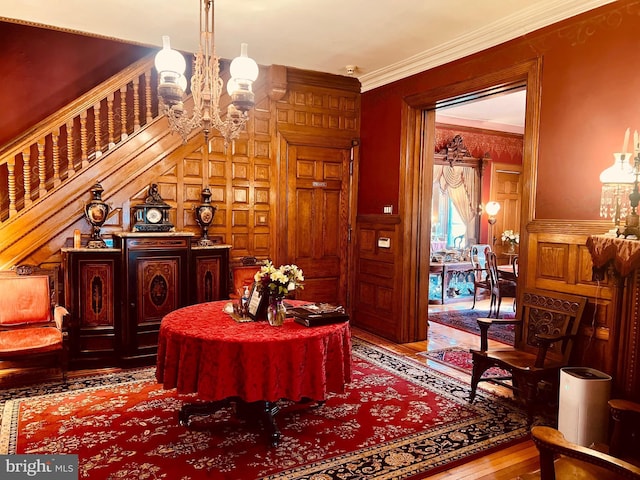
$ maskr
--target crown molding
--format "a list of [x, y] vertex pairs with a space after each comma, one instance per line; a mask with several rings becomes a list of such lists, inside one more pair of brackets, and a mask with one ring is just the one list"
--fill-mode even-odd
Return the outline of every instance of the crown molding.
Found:
[[436, 67], [495, 46], [549, 25], [613, 2], [616, 0], [593, 0], [581, 1], [547, 0], [535, 2], [529, 7], [497, 21], [490, 23], [465, 35], [459, 36], [455, 39], [396, 63], [358, 77], [362, 85], [361, 93]]

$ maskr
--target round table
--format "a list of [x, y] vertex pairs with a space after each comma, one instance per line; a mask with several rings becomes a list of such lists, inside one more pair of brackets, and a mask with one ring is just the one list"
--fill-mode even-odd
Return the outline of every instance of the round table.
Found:
[[[268, 419], [274, 430], [271, 435], [274, 444], [280, 436], [272, 421], [277, 409], [273, 402], [284, 398], [294, 401], [324, 400], [329, 392], [343, 392], [345, 384], [351, 381], [351, 337], [349, 323], [345, 322], [315, 327], [304, 327], [288, 317], [281, 327], [272, 327], [267, 321], [238, 322], [222, 310], [229, 301], [219, 301], [188, 306], [174, 311], [164, 317], [160, 325], [156, 378], [167, 389], [176, 388], [179, 393], [197, 393], [207, 404], [184, 406], [180, 416], [181, 423], [188, 424], [190, 415], [218, 409], [230, 401], [245, 403], [259, 402], [261, 409], [271, 410]], [[290, 302], [298, 305], [306, 302]]]

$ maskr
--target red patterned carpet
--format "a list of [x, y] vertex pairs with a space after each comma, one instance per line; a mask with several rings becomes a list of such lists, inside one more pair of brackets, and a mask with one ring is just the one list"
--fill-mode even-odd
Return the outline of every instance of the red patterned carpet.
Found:
[[184, 401], [194, 401], [193, 397], [177, 396], [174, 391], [166, 391], [154, 381], [154, 368], [73, 380], [66, 384], [49, 384], [0, 392], [3, 408], [0, 453], [18, 453], [79, 454], [81, 479], [162, 479], [179, 480], [202, 479], [302, 479], [343, 480], [392, 478], [396, 479], [417, 478], [522, 439], [527, 435], [526, 418], [514, 404], [483, 391], [474, 404], [467, 403], [469, 386], [422, 365], [354, 338], [353, 353], [353, 380], [344, 394], [331, 396], [324, 404], [315, 408], [283, 402], [277, 420], [282, 436], [278, 447], [269, 448], [261, 426], [237, 419], [231, 410], [221, 410], [213, 417], [195, 419], [189, 429], [177, 423], [177, 413]]
[[[450, 310], [439, 312], [429, 312], [427, 320], [475, 334], [479, 336], [480, 332], [477, 322], [477, 318], [484, 317], [488, 317], [488, 311], [468, 309], [470, 310]], [[492, 325], [488, 332], [488, 338], [510, 345], [514, 345], [515, 327], [512, 325]], [[501, 318], [512, 318], [515, 316], [513, 311], [502, 312], [505, 310], [504, 305], [500, 315]]]
[[[451, 347], [448, 348], [417, 353], [420, 355], [451, 367], [470, 375], [472, 371], [473, 364], [471, 354], [468, 349], [466, 349], [459, 347]], [[509, 375], [509, 372], [496, 367], [492, 367], [483, 374], [483, 377], [499, 377]]]

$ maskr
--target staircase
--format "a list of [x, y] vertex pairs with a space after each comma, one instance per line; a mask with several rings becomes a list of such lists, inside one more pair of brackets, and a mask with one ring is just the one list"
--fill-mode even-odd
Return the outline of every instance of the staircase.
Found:
[[[170, 155], [183, 145], [181, 136], [170, 134], [165, 118], [157, 115], [156, 75], [152, 73], [153, 55], [140, 60], [33, 127], [22, 135], [0, 149], [0, 271], [21, 263], [39, 264], [46, 261], [62, 247], [76, 228], [87, 233], [89, 225], [84, 218], [84, 204], [90, 200], [89, 188], [99, 181], [105, 189], [104, 201], [119, 207], [128, 203], [130, 198], [145, 188], [172, 163]], [[115, 208], [113, 214], [123, 216], [123, 208]]]

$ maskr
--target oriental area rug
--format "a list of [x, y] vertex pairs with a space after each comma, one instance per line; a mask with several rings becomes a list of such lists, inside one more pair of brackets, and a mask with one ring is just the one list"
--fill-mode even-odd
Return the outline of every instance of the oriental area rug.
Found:
[[[477, 318], [484, 318], [488, 317], [489, 312], [481, 310], [473, 310], [453, 310], [438, 312], [429, 312], [428, 316], [428, 320], [480, 336], [480, 331], [477, 322]], [[514, 345], [515, 333], [515, 327], [512, 325], [492, 325], [488, 331], [488, 338], [497, 341], [510, 345]], [[514, 318], [514, 312], [501, 313], [500, 318]]]
[[528, 435], [526, 416], [513, 402], [480, 390], [475, 403], [468, 404], [469, 386], [412, 360], [353, 338], [353, 375], [345, 393], [330, 395], [323, 404], [312, 406], [282, 401], [276, 418], [281, 434], [280, 444], [270, 448], [261, 426], [240, 421], [232, 411], [224, 409], [209, 417], [194, 418], [189, 428], [178, 425], [177, 414], [183, 402], [193, 402], [195, 397], [180, 395], [156, 383], [153, 368], [72, 379], [67, 384], [51, 383], [29, 388], [0, 391], [2, 407], [2, 427], [0, 433], [0, 453], [19, 454], [78, 454], [80, 479], [164, 479], [177, 480], [214, 479], [312, 479], [316, 480], [395, 479], [417, 479], [522, 440]]
[[[465, 373], [471, 375], [473, 366], [472, 360], [472, 356], [468, 349], [460, 347], [450, 347], [448, 348], [417, 353], [420, 355], [448, 366]], [[482, 378], [493, 377], [501, 377], [508, 376], [509, 372], [496, 367], [492, 367], [482, 374]]]

